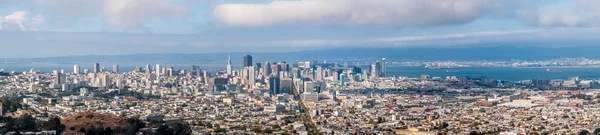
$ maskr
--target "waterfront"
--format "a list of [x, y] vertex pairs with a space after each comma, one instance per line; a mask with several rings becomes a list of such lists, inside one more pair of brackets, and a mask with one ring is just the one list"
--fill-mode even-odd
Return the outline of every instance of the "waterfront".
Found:
[[[562, 70], [564, 72], [546, 72], [547, 68], [523, 68], [501, 67], [470, 67], [446, 69], [426, 69], [421, 66], [394, 66], [387, 68], [387, 75], [392, 77], [395, 73], [398, 76], [415, 77], [419, 77], [422, 75], [427, 74], [434, 78], [436, 76], [444, 78], [447, 76], [466, 77], [475, 77], [475, 78], [483, 76], [494, 79], [512, 81], [528, 80], [533, 79], [565, 79], [576, 76], [582, 79], [600, 79], [600, 68], [579, 67], [563, 67], [559, 68], [555, 67], [550, 69]], [[35, 63], [28, 64], [24, 63], [0, 63], [0, 69], [4, 69], [7, 71], [17, 71], [15, 72], [29, 71], [32, 67], [35, 71], [50, 72], [63, 69], [67, 72], [72, 72], [73, 68], [73, 64]], [[226, 68], [224, 66], [217, 64], [195, 64], [203, 69], [206, 69], [212, 72]], [[125, 64], [120, 64], [120, 70], [126, 72], [131, 72], [134, 66], [145, 67], [145, 64], [139, 64], [127, 63]], [[186, 69], [190, 69], [192, 64], [162, 64], [166, 66], [172, 66], [175, 70]], [[112, 66], [112, 63], [100, 63], [102, 67], [106, 67], [106, 70], [111, 70]], [[80, 64], [82, 69], [92, 69], [92, 64]], [[368, 67], [363, 67], [363, 70], [368, 70]], [[155, 66], [154, 62], [151, 66]]]

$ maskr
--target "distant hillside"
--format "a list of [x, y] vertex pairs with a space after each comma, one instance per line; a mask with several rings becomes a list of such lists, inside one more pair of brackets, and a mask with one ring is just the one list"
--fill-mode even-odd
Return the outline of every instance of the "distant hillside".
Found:
[[291, 62], [313, 60], [354, 60], [368, 58], [380, 58], [384, 57], [391, 61], [406, 60], [509, 60], [513, 59], [524, 60], [544, 60], [562, 57], [583, 57], [600, 59], [600, 54], [596, 50], [600, 50], [600, 46], [555, 47], [526, 47], [504, 46], [472, 47], [440, 47], [432, 46], [430, 47], [401, 47], [379, 48], [339, 48], [319, 50], [312, 50], [293, 52], [271, 53], [215, 53], [193, 54], [142, 54], [120, 55], [98, 55], [76, 56], [37, 58], [8, 58], [3, 60], [10, 62], [20, 62], [24, 63], [39, 62], [69, 63], [94, 62], [142, 63], [172, 63], [191, 64], [195, 63], [212, 64], [225, 64], [229, 54], [230, 54], [234, 63], [242, 63], [242, 56], [249, 54], [254, 57], [254, 62], [275, 61], [287, 61]]
[[99, 128], [101, 127], [106, 128], [110, 127], [114, 132], [121, 130], [127, 129], [129, 125], [128, 126], [127, 120], [121, 117], [115, 115], [101, 114], [90, 112], [82, 112], [62, 119], [61, 121], [65, 126], [66, 128], [64, 132], [67, 134], [71, 134], [78, 133], [82, 127], [87, 130], [93, 127], [95, 128]]

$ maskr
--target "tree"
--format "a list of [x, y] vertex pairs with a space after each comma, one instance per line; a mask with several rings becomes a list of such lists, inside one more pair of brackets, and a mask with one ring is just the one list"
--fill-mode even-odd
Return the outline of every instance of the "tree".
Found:
[[600, 128], [596, 128], [593, 133], [595, 134], [593, 135], [597, 135], [600, 134]]
[[588, 135], [589, 133], [589, 131], [585, 130], [582, 131], [578, 134], [581, 135]]
[[86, 130], [82, 127], [78, 130], [80, 131], [78, 132], [85, 133]]

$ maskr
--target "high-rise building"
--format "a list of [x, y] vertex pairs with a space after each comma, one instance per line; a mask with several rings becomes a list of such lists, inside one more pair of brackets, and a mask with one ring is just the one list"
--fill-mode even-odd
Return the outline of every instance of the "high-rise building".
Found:
[[252, 56], [250, 55], [245, 55], [244, 58], [244, 67], [247, 67], [252, 66], [253, 62], [252, 64]]
[[382, 77], [386, 77], [387, 76], [386, 67], [386, 58], [382, 58], [382, 63], [381, 61], [382, 65], [381, 63], [382, 66], [381, 67], [381, 75]]
[[281, 84], [280, 78], [276, 77], [273, 77], [269, 78], [269, 93], [272, 97], [272, 95], [281, 94], [280, 85], [281, 85], [280, 82]]
[[284, 78], [280, 79], [281, 83], [280, 81], [280, 87], [281, 93], [295, 94], [297, 93], [292, 93], [293, 91], [294, 86], [293, 83], [293, 79], [291, 78]]
[[168, 67], [166, 70], [166, 75], [170, 77], [174, 75], [174, 73], [173, 69], [174, 71], [173, 67]]
[[266, 77], [270, 76], [272, 71], [271, 70], [271, 63], [268, 61], [266, 61], [264, 65], [263, 72], [263, 76]]
[[148, 74], [152, 72], [152, 70], [150, 64], [147, 64], [145, 70], [146, 74]]
[[113, 72], [118, 73], [119, 73], [119, 65], [115, 64], [113, 66]]
[[94, 67], [93, 65], [94, 69], [93, 68], [94, 72], [95, 73], [101, 72], [100, 71], [100, 67], [99, 63], [94, 62]]
[[255, 68], [253, 66], [249, 66], [251, 67], [248, 67], [248, 87], [249, 85], [248, 89], [252, 89], [254, 87], [256, 78], [255, 73]]
[[155, 73], [158, 75], [156, 76], [160, 76], [162, 70], [162, 66], [160, 64], [156, 64]]
[[74, 73], [77, 74], [81, 73], [80, 70], [80, 66], [76, 64], [75, 66], [74, 64]]
[[61, 84], [59, 85], [66, 84], [66, 75], [62, 73], [58, 72], [54, 72], [55, 76], [56, 76], [55, 81], [56, 84]]
[[381, 77], [381, 71], [382, 67], [381, 62], [376, 62], [375, 65], [375, 72], [376, 70], [375, 76], [380, 77]]
[[341, 74], [339, 75], [340, 77], [339, 76], [340, 81], [340, 86], [345, 86], [345, 74]]
[[232, 75], [232, 71], [231, 58], [229, 54], [228, 61], [226, 69], [227, 67], [227, 75]]

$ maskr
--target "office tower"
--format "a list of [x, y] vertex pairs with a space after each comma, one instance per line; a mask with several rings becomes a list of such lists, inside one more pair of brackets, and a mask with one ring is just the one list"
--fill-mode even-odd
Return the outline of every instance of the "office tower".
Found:
[[270, 62], [266, 61], [264, 65], [263, 72], [263, 76], [266, 77], [270, 76], [271, 74], [271, 66]]
[[381, 64], [382, 62], [381, 66], [382, 64], [381, 69], [381, 75], [382, 77], [386, 77], [387, 74], [386, 69], [386, 58], [382, 58], [382, 60]]
[[74, 73], [77, 74], [81, 73], [80, 70], [80, 66], [76, 64], [75, 66], [74, 64]]
[[155, 70], [155, 74], [157, 74], [157, 76], [160, 76], [162, 68], [163, 67], [159, 64], [156, 64]]
[[279, 72], [281, 68], [279, 64], [273, 63], [271, 67], [272, 71], [271, 70], [271, 74], [276, 74], [273, 76], [279, 76]]
[[272, 77], [270, 78], [269, 79], [269, 93], [272, 97], [272, 95], [281, 94], [280, 87], [280, 78], [276, 77]]
[[381, 62], [376, 62], [375, 65], [375, 72], [376, 70], [375, 76], [380, 77], [381, 77], [382, 73], [381, 72], [382, 67]]
[[93, 65], [94, 70], [93, 68], [94, 73], [96, 73], [100, 72], [100, 67], [99, 63], [94, 62], [94, 67]]
[[166, 73], [165, 74], [170, 77], [174, 75], [174, 73], [173, 69], [174, 71], [173, 67], [169, 67], [166, 69]]
[[207, 71], [206, 70], [203, 72], [203, 76], [204, 84], [208, 84], [208, 78], [209, 76]]
[[284, 78], [280, 79], [281, 83], [280, 81], [280, 87], [281, 93], [296, 94], [291, 92], [293, 92], [294, 85], [293, 84], [293, 79], [291, 78]]
[[111, 83], [110, 80], [110, 78], [108, 74], [104, 74], [101, 78], [101, 83], [103, 87], [109, 87]]
[[249, 86], [248, 84], [249, 87], [247, 88], [252, 89], [255, 84], [256, 77], [255, 74], [255, 70], [253, 66], [250, 66], [248, 69], [248, 82]]
[[145, 70], [145, 71], [147, 74], [151, 73], [152, 70], [150, 64], [147, 64]]
[[247, 67], [252, 66], [252, 56], [251, 55], [247, 55], [245, 56], [244, 57], [244, 67]]
[[113, 72], [115, 73], [119, 73], [119, 65], [115, 64], [113, 66]]
[[208, 87], [210, 91], [214, 92], [218, 92], [224, 90], [225, 90], [225, 86], [229, 83], [227, 78], [210, 78], [208, 82]]
[[340, 81], [340, 86], [345, 86], [345, 74], [341, 74], [339, 75], [340, 77], [339, 76]]
[[227, 67], [227, 75], [232, 75], [232, 71], [231, 58], [229, 54], [228, 61], [226, 69]]
[[255, 67], [253, 68], [258, 69], [262, 68], [262, 64], [260, 63], [255, 63], [254, 67], [255, 65]]
[[54, 72], [55, 76], [56, 76], [55, 81], [56, 84], [61, 84], [59, 85], [66, 84], [66, 75], [62, 73], [58, 72]]
[[315, 78], [316, 81], [320, 81], [323, 80], [324, 76], [323, 75], [323, 68], [321, 66], [317, 66], [317, 68], [315, 72], [316, 76], [315, 74], [316, 77]]
[[134, 72], [141, 72], [141, 67], [137, 66], [136, 65], [133, 69]]

